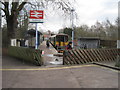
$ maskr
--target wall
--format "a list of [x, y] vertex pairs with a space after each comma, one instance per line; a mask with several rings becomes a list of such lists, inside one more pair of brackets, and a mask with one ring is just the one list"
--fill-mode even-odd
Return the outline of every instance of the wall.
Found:
[[98, 48], [99, 46], [99, 40], [78, 40], [78, 45], [80, 48], [84, 48], [86, 45], [86, 48]]

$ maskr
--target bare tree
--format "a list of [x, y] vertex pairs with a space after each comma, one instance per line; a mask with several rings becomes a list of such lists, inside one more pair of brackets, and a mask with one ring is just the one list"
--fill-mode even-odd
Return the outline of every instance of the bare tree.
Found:
[[10, 6], [10, 2], [2, 1], [1, 2], [3, 6], [3, 8], [1, 8], [5, 14], [5, 16], [7, 24], [7, 34], [9, 41], [8, 39], [8, 43], [10, 43], [10, 38], [14, 38], [15, 34], [15, 31], [17, 27], [18, 22], [17, 19], [19, 14], [19, 10], [20, 12], [24, 6], [26, 3], [27, 2], [18, 3], [20, 2], [12, 2]]
[[50, 5], [55, 9], [60, 9], [64, 11], [65, 14], [66, 12], [69, 13], [71, 6], [70, 8], [70, 3], [68, 1], [66, 2], [63, 0], [40, 0], [40, 2], [38, 2], [35, 0], [37, 2], [35, 3], [27, 2], [26, 0], [24, 1], [17, 0], [17, 2], [13, 2], [14, 0], [13, 1], [11, 0], [11, 2], [7, 2], [7, 0], [3, 0], [1, 1], [0, 2], [1, 3], [3, 7], [0, 9], [4, 12], [5, 16], [4, 14], [6, 20], [7, 26], [7, 32], [8, 36], [7, 34], [9, 40], [7, 41], [9, 41], [8, 44], [10, 43], [10, 39], [15, 37], [15, 30], [17, 30], [18, 23], [17, 18], [18, 20], [19, 13], [24, 7], [26, 4], [32, 5], [31, 6], [31, 8], [36, 9], [34, 8], [40, 7], [47, 8], [48, 5]]

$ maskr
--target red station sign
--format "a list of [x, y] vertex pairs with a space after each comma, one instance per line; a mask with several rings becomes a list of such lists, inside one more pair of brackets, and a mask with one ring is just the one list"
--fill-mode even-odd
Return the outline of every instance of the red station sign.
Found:
[[44, 11], [42, 10], [30, 10], [30, 18], [29, 16], [30, 20], [30, 23], [43, 23]]

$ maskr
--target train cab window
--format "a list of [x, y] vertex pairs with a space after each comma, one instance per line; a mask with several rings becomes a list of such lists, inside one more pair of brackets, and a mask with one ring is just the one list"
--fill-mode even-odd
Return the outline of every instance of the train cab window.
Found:
[[65, 42], [69, 41], [68, 40], [68, 36], [63, 36], [61, 35], [56, 37], [56, 41]]
[[68, 36], [65, 36], [64, 38], [64, 42], [67, 42], [68, 40]]

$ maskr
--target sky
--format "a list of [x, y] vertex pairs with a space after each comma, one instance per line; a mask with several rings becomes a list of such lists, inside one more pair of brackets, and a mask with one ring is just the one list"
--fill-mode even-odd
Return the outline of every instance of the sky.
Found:
[[[97, 22], [95, 21], [103, 22], [107, 19], [109, 19], [113, 24], [115, 20], [118, 16], [118, 4], [119, 0], [75, 0], [77, 1], [73, 3], [73, 8], [74, 6], [75, 11], [77, 14], [77, 19], [74, 18], [74, 24], [75, 26], [79, 26], [85, 24], [89, 26], [93, 25]], [[60, 28], [61, 29], [65, 27], [70, 27], [71, 25], [69, 18], [65, 17], [68, 19], [63, 18], [63, 16], [59, 13], [61, 12], [56, 12], [50, 11], [49, 14], [48, 13], [48, 11], [44, 12], [47, 13], [49, 15], [46, 17], [43, 24], [40, 24], [38, 28], [41, 28], [46, 31], [49, 30], [54, 32], [58, 32]]]
[[[74, 25], [78, 27], [79, 26], [85, 24], [89, 26], [93, 25], [97, 22], [95, 21], [103, 22], [107, 19], [108, 19], [112, 22], [110, 23], [114, 23], [116, 19], [118, 16], [118, 3], [120, 0], [75, 0], [75, 3], [74, 0], [69, 0], [72, 4], [72, 6], [75, 10], [74, 15], [75, 15], [76, 12], [77, 14], [77, 18], [74, 16]], [[69, 15], [65, 17], [63, 15], [63, 11], [58, 10], [54, 10], [50, 7], [49, 6], [48, 10], [44, 10], [45, 15], [44, 22], [43, 24], [38, 24], [38, 29], [39, 31], [43, 30], [41, 31], [46, 31], [50, 30], [52, 32], [56, 32], [56, 33], [61, 29], [65, 28], [66, 27], [71, 27], [71, 23], [70, 20]], [[67, 0], [65, 0], [67, 1], [69, 1]]]

